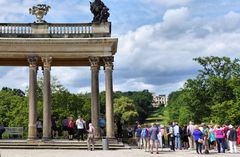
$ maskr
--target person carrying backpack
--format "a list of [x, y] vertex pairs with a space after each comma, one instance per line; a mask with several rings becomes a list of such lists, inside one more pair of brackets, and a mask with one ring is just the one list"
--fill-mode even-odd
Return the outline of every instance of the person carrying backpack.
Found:
[[150, 147], [149, 142], [150, 142], [149, 133], [149, 129], [147, 124], [145, 124], [143, 130], [142, 128], [142, 133], [143, 143], [144, 149], [145, 151], [149, 151], [150, 150], [149, 147], [150, 149], [149, 145]]

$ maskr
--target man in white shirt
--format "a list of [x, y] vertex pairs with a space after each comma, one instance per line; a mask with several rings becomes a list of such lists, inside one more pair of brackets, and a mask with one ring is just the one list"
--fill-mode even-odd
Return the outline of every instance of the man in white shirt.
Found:
[[78, 119], [76, 121], [77, 131], [78, 129], [77, 137], [78, 141], [80, 141], [80, 137], [81, 137], [81, 141], [85, 140], [83, 139], [83, 135], [86, 127], [86, 125], [85, 121], [80, 117], [82, 116], [78, 116]]
[[173, 128], [174, 132], [173, 130], [174, 133], [175, 139], [175, 148], [177, 149], [181, 149], [180, 133], [180, 129], [177, 123], [176, 123], [174, 127]]

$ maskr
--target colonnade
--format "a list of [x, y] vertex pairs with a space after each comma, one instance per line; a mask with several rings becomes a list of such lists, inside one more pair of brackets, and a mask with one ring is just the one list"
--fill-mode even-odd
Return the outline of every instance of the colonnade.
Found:
[[[44, 77], [43, 84], [44, 82], [43, 89], [43, 139], [46, 140], [51, 139], [51, 81], [50, 83], [51, 77], [51, 69], [52, 57], [44, 57], [40, 58], [36, 56], [28, 56], [29, 70], [29, 114], [28, 135], [28, 139], [31, 140], [37, 139], [37, 130], [36, 126], [37, 116], [37, 75], [38, 65], [41, 61], [43, 66], [43, 73]], [[100, 64], [104, 63], [103, 64], [105, 72], [105, 79], [106, 101], [106, 136], [109, 138], [114, 138], [114, 128], [113, 105], [113, 84], [112, 80], [113, 62], [113, 56], [106, 57], [88, 57], [91, 68], [91, 120], [96, 129], [96, 137], [100, 137], [100, 133], [99, 120], [100, 114], [99, 91], [99, 76]]]

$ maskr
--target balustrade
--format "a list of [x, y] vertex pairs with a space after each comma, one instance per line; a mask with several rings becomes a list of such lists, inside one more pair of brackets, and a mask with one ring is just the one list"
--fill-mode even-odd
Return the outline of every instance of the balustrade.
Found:
[[26, 37], [33, 37], [32, 34], [46, 34], [53, 35], [54, 38], [61, 37], [64, 35], [74, 35], [75, 38], [77, 34], [80, 37], [89, 37], [89, 35], [93, 37], [101, 37], [110, 36], [111, 32], [111, 24], [109, 23], [98, 24], [88, 23], [65, 23], [67, 24], [61, 23], [47, 23], [39, 25], [40, 24], [30, 23], [26, 24], [22, 23], [0, 23], [0, 37], [13, 37], [17, 36]]

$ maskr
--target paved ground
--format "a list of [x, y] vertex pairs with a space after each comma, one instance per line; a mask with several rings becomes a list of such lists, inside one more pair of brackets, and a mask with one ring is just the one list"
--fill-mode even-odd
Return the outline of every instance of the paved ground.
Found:
[[155, 154], [150, 154], [149, 152], [145, 152], [142, 150], [135, 149], [127, 150], [112, 150], [108, 151], [98, 150], [94, 151], [78, 150], [9, 150], [5, 149], [0, 151], [1, 154], [0, 157], [150, 157], [154, 156], [167, 157], [196, 157], [200, 156], [219, 157], [219, 156], [226, 157], [239, 157], [240, 153], [234, 154], [227, 153], [223, 154], [223, 153], [219, 154], [215, 152], [211, 151], [209, 155], [199, 155], [197, 154], [193, 151], [184, 150], [173, 152], [171, 152], [166, 149], [165, 149], [158, 154], [154, 153]]

